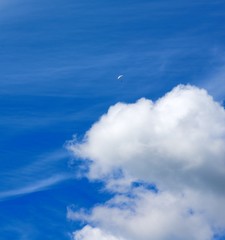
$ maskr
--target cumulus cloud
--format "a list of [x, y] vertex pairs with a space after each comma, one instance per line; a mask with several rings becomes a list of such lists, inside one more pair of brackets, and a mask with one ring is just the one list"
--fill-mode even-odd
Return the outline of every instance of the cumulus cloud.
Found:
[[74, 232], [74, 239], [79, 240], [112, 240], [124, 240], [121, 238], [117, 238], [104, 232], [100, 229], [98, 228], [94, 228], [88, 225], [82, 229], [82, 230]]
[[[103, 230], [127, 240], [145, 240], [149, 239], [160, 240], [181, 240], [179, 239], [188, 240], [192, 239], [195, 240], [210, 240], [213, 234], [203, 215], [195, 213], [190, 207], [184, 196], [180, 195], [176, 195], [169, 193], [163, 193], [157, 194], [144, 190], [136, 189], [133, 197], [122, 195], [118, 195], [103, 205], [93, 208], [91, 213], [87, 214], [83, 212], [79, 213], [73, 213], [71, 216], [72, 220], [81, 219], [88, 222], [93, 225], [98, 227]], [[80, 240], [80, 238], [75, 238], [75, 240]], [[84, 229], [84, 228], [81, 232], [82, 234]], [[87, 238], [81, 238], [82, 240]], [[80, 233], [78, 230], [77, 234]]]
[[[146, 240], [150, 238], [162, 240], [177, 239], [211, 239], [214, 232], [225, 229], [223, 200], [225, 196], [225, 111], [205, 90], [192, 86], [185, 86], [179, 85], [156, 102], [143, 98], [132, 104], [119, 103], [109, 108], [108, 112], [99, 119], [87, 132], [82, 142], [75, 142], [69, 146], [76, 156], [88, 164], [88, 170], [87, 177], [91, 179], [98, 179], [106, 181], [106, 185], [114, 190], [118, 189], [116, 196], [104, 205], [93, 208], [91, 214], [74, 213], [73, 218], [82, 219], [105, 231], [128, 240], [142, 239]], [[127, 187], [133, 181], [139, 180], [155, 184], [160, 191], [154, 192], [142, 187], [130, 187], [128, 194], [119, 190]], [[114, 216], [108, 220], [107, 215]], [[130, 193], [134, 195], [131, 199]]]

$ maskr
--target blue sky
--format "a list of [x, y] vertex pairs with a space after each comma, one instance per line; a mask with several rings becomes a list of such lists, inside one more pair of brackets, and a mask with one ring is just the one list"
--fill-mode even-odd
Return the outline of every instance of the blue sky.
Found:
[[[143, 97], [155, 101], [163, 96], [179, 84], [188, 84], [207, 90], [209, 95], [223, 107], [225, 96], [224, 80], [225, 76], [225, 33], [224, 29], [225, 15], [225, 2], [219, 0], [211, 1], [163, 0], [115, 1], [59, 0], [54, 1], [4, 0], [0, 2], [0, 130], [1, 134], [0, 147], [0, 238], [4, 240], [11, 239], [19, 240], [34, 239], [70, 239], [81, 240], [94, 239], [91, 234], [95, 228], [112, 235], [109, 239], [127, 239], [128, 235], [114, 225], [110, 227], [101, 220], [96, 221], [94, 213], [88, 217], [70, 215], [68, 209], [73, 209], [74, 214], [82, 209], [90, 210], [99, 205], [108, 206], [106, 202], [124, 194], [105, 189], [107, 185], [113, 184], [114, 180], [108, 172], [101, 175], [100, 169], [89, 172], [89, 161], [93, 161], [101, 170], [109, 164], [97, 165], [112, 153], [99, 152], [94, 154], [81, 140], [88, 130], [92, 133], [91, 126], [98, 121], [102, 115], [107, 113], [109, 107], [121, 102], [132, 103]], [[137, 184], [144, 191], [153, 191], [145, 186], [153, 182], [162, 184], [156, 175], [155, 182], [147, 177], [141, 170], [137, 173], [131, 168], [124, 165], [124, 169], [119, 169], [124, 175], [127, 171], [130, 177], [137, 177], [145, 184]], [[211, 228], [215, 239], [221, 239], [225, 228], [225, 224], [221, 222]], [[208, 111], [204, 116], [214, 126], [221, 126], [224, 122], [222, 115], [215, 119], [207, 118]], [[193, 89], [186, 90], [178, 89], [181, 95], [188, 91], [201, 96], [209, 108], [208, 98]], [[222, 126], [215, 137], [224, 147], [225, 139]], [[72, 152], [68, 150], [68, 142], [75, 134], [77, 139]], [[86, 139], [94, 149], [98, 149], [98, 142], [92, 141], [92, 135], [86, 134]], [[81, 231], [85, 225], [91, 227], [81, 236], [71, 234], [76, 231]], [[139, 187], [128, 187], [133, 195], [141, 193]], [[99, 139], [100, 135], [93, 129], [93, 139]], [[215, 147], [213, 154], [220, 156], [220, 149]], [[171, 238], [159, 235], [157, 239], [166, 240]], [[217, 194], [213, 194], [212, 202], [219, 198]], [[212, 107], [211, 113], [217, 115], [217, 110]], [[116, 80], [120, 74], [124, 74], [122, 80]], [[80, 170], [81, 165], [86, 167], [85, 173]], [[170, 187], [164, 189], [171, 194]], [[124, 105], [122, 112], [130, 105]], [[164, 194], [158, 201], [164, 201]], [[199, 99], [199, 109], [203, 108], [201, 104]], [[105, 239], [103, 232], [100, 240]], [[116, 127], [115, 131], [124, 131]], [[133, 136], [128, 136], [124, 141], [128, 140]], [[199, 235], [195, 240], [202, 240]], [[127, 115], [133, 120], [133, 115]], [[115, 183], [123, 187], [122, 183]], [[209, 221], [215, 218], [209, 217]]]

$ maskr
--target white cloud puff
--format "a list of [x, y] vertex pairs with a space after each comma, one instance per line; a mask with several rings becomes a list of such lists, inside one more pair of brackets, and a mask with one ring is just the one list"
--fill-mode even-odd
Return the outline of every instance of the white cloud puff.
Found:
[[[97, 225], [103, 231], [110, 232], [115, 235], [127, 240], [146, 240], [150, 239], [159, 240], [191, 240], [210, 240], [213, 234], [211, 229], [205, 218], [202, 214], [194, 212], [190, 207], [184, 196], [180, 195], [178, 196], [168, 193], [162, 193], [156, 194], [149, 191], [137, 189], [133, 198], [123, 195], [118, 195], [103, 205], [93, 208], [91, 214], [75, 213], [71, 215], [72, 220], [81, 219], [86, 221], [93, 225]], [[95, 239], [95, 232], [89, 232], [89, 239]], [[86, 227], [79, 232], [75, 234], [86, 232]], [[75, 240], [86, 240], [86, 238], [75, 238]]]
[[[225, 113], [224, 108], [214, 101], [205, 90], [196, 87], [179, 85], [155, 103], [147, 99], [141, 99], [133, 104], [119, 103], [109, 108], [108, 112], [99, 119], [89, 130], [81, 143], [77, 142], [69, 146], [76, 156], [84, 161], [88, 160], [89, 165], [88, 178], [107, 180], [107, 186], [122, 189], [123, 182], [127, 186], [130, 179], [143, 181], [156, 184], [159, 191], [158, 193], [138, 188], [130, 191], [135, 194], [134, 199], [118, 192], [115, 198], [101, 206], [93, 208], [91, 214], [87, 215], [77, 213], [77, 218], [85, 218], [87, 222], [99, 227], [104, 231], [111, 232], [112, 236], [120, 236], [127, 240], [144, 240], [155, 239], [159, 240], [182, 239], [192, 239], [201, 240], [211, 239], [214, 232], [225, 229], [225, 222], [224, 218], [225, 212], [223, 205], [225, 194]], [[120, 175], [118, 182], [118, 175], [119, 171]], [[112, 218], [107, 218], [108, 214]], [[114, 203], [117, 198], [118, 202]]]
[[206, 91], [190, 86], [178, 86], [165, 96], [154, 103], [146, 99], [141, 99], [133, 104], [125, 104], [119, 103], [109, 109], [108, 113], [102, 116], [100, 120], [87, 132], [83, 142], [75, 144], [70, 147], [77, 157], [91, 160], [89, 178], [102, 178], [117, 169], [121, 169], [132, 177], [157, 183], [160, 187], [168, 189], [168, 187], [174, 188], [183, 187], [184, 184], [201, 188], [205, 186], [225, 191], [225, 163], [224, 159], [225, 153], [225, 110], [209, 96]]
[[124, 240], [121, 238], [117, 238], [108, 234], [104, 232], [100, 229], [98, 228], [94, 228], [88, 225], [82, 229], [82, 230], [74, 232], [74, 234], [73, 235], [75, 240]]

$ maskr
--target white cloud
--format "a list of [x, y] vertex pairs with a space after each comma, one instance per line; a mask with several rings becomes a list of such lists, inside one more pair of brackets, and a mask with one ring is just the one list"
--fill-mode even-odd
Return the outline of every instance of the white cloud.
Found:
[[[92, 210], [91, 214], [77, 213], [70, 216], [74, 219], [81, 219], [86, 221], [95, 226], [96, 225], [103, 231], [110, 232], [116, 236], [119, 236], [127, 240], [146, 240], [150, 239], [159, 240], [191, 240], [189, 239], [198, 240], [210, 240], [213, 234], [212, 231], [206, 221], [204, 215], [197, 213], [193, 213], [184, 196], [180, 195], [178, 196], [168, 193], [162, 193], [156, 194], [149, 191], [142, 190], [138, 190], [136, 197], [131, 198], [124, 195], [118, 195], [102, 206], [97, 206]], [[93, 239], [94, 234], [89, 231], [89, 239]], [[75, 238], [75, 240], [86, 240], [86, 238]], [[84, 229], [80, 231], [83, 233]], [[77, 234], [81, 232], [78, 231]]]
[[21, 195], [29, 194], [34, 192], [41, 191], [59, 183], [68, 179], [71, 178], [71, 175], [61, 174], [57, 174], [59, 175], [54, 175], [50, 177], [49, 178], [34, 182], [23, 187], [16, 189], [5, 191], [0, 192], [0, 201], [2, 201], [8, 198], [15, 197], [17, 197]]
[[[118, 103], [110, 108], [107, 114], [103, 115], [99, 121], [92, 126], [81, 143], [75, 143], [69, 146], [76, 156], [89, 162], [89, 171], [87, 175], [91, 179], [100, 179], [106, 181], [107, 187], [119, 188], [117, 195], [111, 201], [92, 209], [91, 214], [84, 214], [78, 213], [70, 214], [70, 218], [82, 219], [104, 231], [116, 236], [120, 236], [128, 240], [148, 240], [149, 238], [161, 240], [178, 239], [192, 239], [201, 240], [211, 239], [214, 232], [225, 229], [224, 211], [225, 181], [225, 110], [209, 96], [205, 90], [190, 86], [178, 86], [169, 93], [154, 103], [147, 99], [141, 99], [133, 104]], [[121, 194], [122, 185], [126, 187], [130, 179], [136, 179], [155, 184], [160, 191], [156, 193], [138, 188], [128, 189], [136, 197], [128, 197], [125, 193]]]
[[80, 231], [75, 232], [74, 235], [74, 239], [77, 240], [110, 240], [124, 240], [121, 238], [117, 238], [111, 235], [104, 232], [100, 229], [98, 228], [94, 228], [90, 226], [87, 225]]
[[203, 90], [189, 86], [178, 86], [171, 92], [154, 103], [146, 99], [141, 99], [134, 104], [125, 104], [119, 103], [109, 109], [108, 113], [103, 116], [86, 134], [84, 142], [75, 144], [70, 147], [77, 157], [91, 160], [89, 178], [101, 178], [120, 168], [132, 177], [155, 182], [162, 188], [178, 188], [187, 185], [198, 187], [216, 187], [219, 191], [223, 190], [225, 179], [224, 159], [225, 153], [225, 110], [218, 104]]
[[[225, 71], [224, 58], [223, 60], [223, 66], [218, 69], [216, 69], [216, 71], [210, 74], [207, 78], [207, 80], [203, 81], [201, 84], [206, 90], [220, 101], [223, 101], [225, 97], [224, 81], [225, 77]], [[218, 59], [218, 56], [217, 57]]]
[[50, 188], [54, 185], [58, 184], [69, 179], [74, 178], [73, 174], [68, 174], [65, 170], [64, 173], [60, 163], [67, 161], [68, 157], [68, 152], [60, 150], [56, 150], [56, 151], [43, 154], [36, 157], [32, 159], [32, 163], [27, 165], [22, 166], [18, 168], [17, 166], [12, 166], [11, 171], [6, 172], [1, 175], [0, 183], [1, 187], [0, 196], [0, 201], [3, 201], [13, 197], [17, 197], [22, 195], [29, 194], [35, 192], [44, 190]]

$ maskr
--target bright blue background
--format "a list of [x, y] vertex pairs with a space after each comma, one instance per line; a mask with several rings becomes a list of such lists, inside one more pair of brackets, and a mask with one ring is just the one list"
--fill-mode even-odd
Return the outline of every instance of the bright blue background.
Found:
[[[79, 226], [66, 219], [66, 208], [72, 204], [76, 207], [90, 207], [97, 202], [102, 202], [110, 196], [106, 193], [98, 193], [101, 183], [90, 184], [86, 179], [75, 180], [76, 165], [71, 165], [71, 157], [64, 147], [66, 141], [71, 139], [74, 133], [80, 138], [90, 126], [113, 104], [119, 101], [132, 102], [143, 96], [154, 100], [166, 93], [179, 83], [192, 84], [206, 88], [213, 97], [220, 102], [225, 99], [224, 79], [225, 75], [224, 51], [225, 47], [225, 2], [218, 0], [193, 1], [187, 0], [85, 0], [12, 0], [6, 1], [0, 2], [0, 115], [0, 240], [12, 239], [16, 240], [69, 239], [68, 234]], [[124, 74], [122, 82], [116, 80], [119, 74]]]

